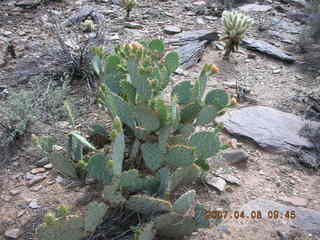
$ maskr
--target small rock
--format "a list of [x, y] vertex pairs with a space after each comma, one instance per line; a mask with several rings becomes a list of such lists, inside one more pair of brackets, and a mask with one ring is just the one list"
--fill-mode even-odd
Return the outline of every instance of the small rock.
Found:
[[120, 40], [119, 34], [114, 34], [114, 35], [110, 37], [110, 40], [117, 41], [115, 40]]
[[202, 25], [206, 24], [203, 18], [199, 17], [196, 19], [197, 24], [201, 24]]
[[205, 16], [204, 18], [210, 21], [214, 21], [218, 19], [218, 17], [210, 16]]
[[29, 207], [32, 209], [35, 209], [40, 208], [40, 204], [39, 206], [37, 199], [36, 201], [35, 199], [33, 200], [29, 203]]
[[225, 190], [226, 182], [225, 180], [219, 177], [217, 177], [213, 176], [209, 174], [206, 176], [206, 180], [207, 184], [208, 184], [214, 187], [220, 191], [223, 192]]
[[10, 195], [14, 196], [18, 195], [21, 191], [18, 189], [14, 189], [10, 190], [9, 194], [10, 192]]
[[248, 53], [247, 58], [250, 59], [255, 59], [256, 57], [256, 55], [252, 53]]
[[27, 186], [30, 187], [31, 187], [38, 183], [42, 181], [46, 178], [46, 175], [35, 175], [37, 176], [33, 176], [33, 178], [27, 182]]
[[320, 76], [316, 77], [316, 80], [319, 81], [320, 80]]
[[44, 168], [34, 168], [36, 169], [32, 169], [30, 172], [33, 174], [37, 174], [46, 172], [46, 169]]
[[272, 9], [272, 6], [268, 5], [249, 4], [247, 4], [239, 8], [240, 11], [247, 12], [264, 12], [268, 11]]
[[224, 160], [230, 165], [233, 165], [243, 163], [247, 163], [249, 156], [245, 151], [236, 149], [234, 150], [232, 150], [224, 152], [222, 156], [223, 156]]
[[55, 180], [57, 182], [55, 183], [63, 184], [67, 181], [62, 177], [61, 176], [57, 176]]
[[234, 81], [235, 82], [225, 82], [222, 84], [228, 88], [236, 89], [237, 85], [238, 84]]
[[64, 148], [58, 145], [54, 145], [53, 148], [54, 151], [62, 151], [63, 149]]
[[30, 189], [30, 190], [34, 192], [38, 192], [42, 187], [42, 185], [37, 185], [39, 186], [35, 186]]
[[43, 167], [48, 170], [53, 168], [53, 165], [50, 163], [43, 166]]
[[282, 71], [279, 69], [274, 69], [273, 72], [273, 74], [278, 74]]
[[220, 42], [216, 42], [215, 45], [216, 49], [219, 50], [224, 50], [225, 46], [224, 44]]
[[6, 202], [9, 202], [10, 201], [12, 197], [8, 195], [2, 195], [1, 198], [3, 200]]
[[203, 7], [206, 6], [206, 1], [197, 1], [192, 3], [193, 5], [198, 7], [203, 6]]
[[37, 160], [36, 166], [39, 167], [44, 167], [45, 165], [49, 163], [49, 162], [48, 158], [45, 157], [43, 158], [38, 161]]
[[240, 185], [241, 183], [240, 179], [236, 177], [229, 174], [219, 174], [218, 176], [223, 179], [227, 182], [233, 184], [235, 184]]
[[65, 128], [69, 128], [70, 126], [69, 122], [67, 121], [60, 121], [58, 122], [57, 123], [57, 127], [63, 129]]
[[5, 237], [13, 239], [15, 239], [19, 238], [22, 233], [22, 231], [18, 228], [13, 228], [15, 229], [10, 229], [6, 231], [5, 232]]
[[143, 29], [143, 26], [142, 25], [138, 23], [131, 22], [129, 23], [125, 23], [125, 27], [131, 29]]
[[295, 196], [291, 197], [281, 198], [280, 200], [284, 202], [295, 206], [302, 207], [306, 207], [308, 205], [308, 201], [307, 199]]
[[164, 27], [164, 32], [167, 34], [176, 34], [181, 32], [182, 31], [181, 28], [173, 25], [168, 25]]

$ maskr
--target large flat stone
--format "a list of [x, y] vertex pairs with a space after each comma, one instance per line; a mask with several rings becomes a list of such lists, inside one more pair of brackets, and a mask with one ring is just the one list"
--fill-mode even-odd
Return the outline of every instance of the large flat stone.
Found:
[[[300, 148], [313, 149], [313, 144], [303, 137], [299, 135], [299, 132], [306, 123], [303, 119], [295, 115], [279, 111], [268, 107], [260, 106], [255, 106], [251, 107], [247, 107], [236, 110], [233, 110], [216, 119], [217, 123], [223, 123], [226, 130], [231, 134], [248, 138], [254, 141], [259, 145], [267, 150], [272, 150], [287, 151], [285, 150], [298, 151]], [[316, 126], [320, 126], [319, 123], [310, 121], [309, 124]]]
[[259, 51], [260, 52], [268, 55], [274, 58], [276, 58], [289, 63], [293, 63], [295, 62], [295, 58], [289, 55], [285, 52], [278, 48], [266, 42], [261, 40], [257, 40], [248, 38], [241, 40], [241, 44], [245, 46], [247, 48], [251, 50]]

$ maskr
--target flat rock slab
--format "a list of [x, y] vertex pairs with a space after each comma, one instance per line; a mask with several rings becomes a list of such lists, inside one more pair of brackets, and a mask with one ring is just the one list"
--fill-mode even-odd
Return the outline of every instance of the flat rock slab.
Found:
[[[261, 106], [254, 106], [252, 107], [247, 107], [231, 111], [216, 119], [217, 123], [223, 123], [226, 130], [231, 134], [248, 138], [254, 141], [259, 145], [267, 150], [273, 150], [286, 151], [288, 150], [298, 152], [300, 148], [313, 149], [313, 144], [305, 138], [299, 135], [300, 130], [303, 128], [306, 122], [301, 118], [295, 115], [279, 111], [272, 108]], [[310, 121], [309, 123], [316, 126], [320, 126], [319, 123]]]
[[273, 57], [289, 63], [293, 63], [295, 62], [295, 58], [289, 55], [280, 49], [266, 42], [261, 40], [257, 40], [248, 38], [241, 40], [241, 44], [247, 48], [248, 49], [258, 51], [262, 53], [266, 54]]
[[272, 9], [272, 6], [268, 5], [251, 4], [248, 4], [244, 5], [240, 7], [239, 8], [240, 11], [247, 12], [264, 12], [268, 11]]
[[187, 44], [194, 41], [198, 41], [199, 39], [200, 38], [206, 35], [211, 33], [213, 31], [205, 30], [197, 30], [193, 31], [186, 31], [175, 35], [175, 38], [167, 40], [166, 41], [167, 44], [170, 44], [179, 46]]

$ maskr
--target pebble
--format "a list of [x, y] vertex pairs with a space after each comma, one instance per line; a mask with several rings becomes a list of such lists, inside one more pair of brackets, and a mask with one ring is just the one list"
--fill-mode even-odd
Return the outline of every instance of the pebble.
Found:
[[31, 187], [38, 183], [42, 181], [46, 178], [46, 175], [33, 175], [33, 178], [31, 179], [26, 183], [28, 187]]
[[37, 185], [39, 186], [35, 186], [30, 189], [30, 190], [34, 192], [38, 192], [42, 187], [42, 185]]
[[243, 163], [246, 164], [249, 157], [249, 155], [245, 152], [243, 150], [235, 149], [236, 150], [232, 150], [224, 152], [222, 155], [225, 161], [230, 165], [235, 165]]
[[209, 174], [206, 176], [206, 180], [207, 184], [208, 184], [214, 187], [220, 191], [221, 192], [223, 192], [225, 189], [226, 185], [226, 181], [223, 179], [219, 177], [217, 177], [213, 176]]
[[10, 229], [6, 231], [5, 232], [5, 237], [13, 239], [15, 239], [19, 238], [22, 233], [22, 231], [18, 228], [13, 228], [15, 229]]
[[32, 209], [36, 209], [40, 208], [40, 205], [39, 205], [37, 200], [33, 200], [29, 203], [29, 207]]
[[202, 25], [206, 24], [203, 18], [199, 17], [196, 19], [197, 24], [201, 24]]
[[182, 31], [180, 27], [172, 25], [168, 25], [164, 27], [164, 32], [167, 34], [176, 34], [181, 32]]
[[130, 23], [125, 23], [125, 27], [131, 29], [143, 29], [143, 26], [141, 24], [132, 22]]
[[48, 170], [53, 168], [53, 165], [50, 163], [43, 166], [45, 169], [49, 169]]
[[38, 166], [36, 167], [43, 167], [49, 163], [49, 161], [47, 157], [45, 157], [43, 158], [38, 161], [37, 161], [36, 165]]
[[36, 169], [32, 169], [30, 172], [33, 174], [37, 174], [46, 172], [46, 169], [44, 168], [34, 168]]
[[279, 69], [274, 69], [272, 73], [274, 74], [278, 74], [282, 71]]
[[22, 191], [18, 189], [12, 189], [11, 191], [10, 189], [10, 193], [9, 191], [10, 195], [15, 196], [17, 195]]

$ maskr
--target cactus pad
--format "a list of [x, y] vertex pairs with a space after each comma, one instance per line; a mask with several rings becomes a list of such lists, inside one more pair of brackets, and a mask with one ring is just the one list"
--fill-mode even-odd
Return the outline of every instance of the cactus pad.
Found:
[[192, 206], [195, 200], [196, 194], [195, 190], [190, 190], [182, 195], [174, 202], [173, 206], [173, 210], [177, 213], [184, 215]]
[[193, 217], [189, 216], [183, 216], [173, 212], [171, 213], [164, 214], [158, 217], [154, 220], [156, 229], [157, 229], [157, 232], [160, 236], [165, 237], [177, 239], [183, 239], [183, 237], [187, 235], [191, 235], [197, 228], [197, 224]]
[[143, 159], [146, 166], [146, 167], [152, 171], [155, 171], [160, 168], [165, 161], [165, 156], [161, 151], [158, 143], [147, 143], [149, 142], [142, 144], [141, 148], [143, 155]]
[[190, 144], [196, 148], [197, 150], [198, 159], [206, 159], [216, 154], [220, 149], [220, 144], [219, 139], [216, 133], [214, 132], [208, 132], [204, 131], [202, 132], [198, 132], [192, 135], [190, 140]]
[[204, 107], [203, 107], [200, 112], [198, 117], [197, 120], [196, 124], [199, 125], [205, 125], [213, 121], [216, 116], [218, 115], [219, 109], [216, 105], [208, 105]]
[[191, 183], [200, 177], [201, 171], [200, 167], [195, 164], [190, 165], [192, 166], [182, 167], [177, 169], [170, 177], [169, 181], [168, 188], [170, 192], [174, 191], [176, 188], [177, 187], [181, 185], [185, 185]]
[[65, 157], [65, 154], [62, 152], [54, 152], [49, 155], [49, 160], [52, 164], [53, 166], [58, 172], [67, 177], [76, 178], [77, 178], [77, 175], [75, 167], [71, 160]]
[[59, 219], [52, 224], [48, 225], [44, 224], [40, 226], [38, 230], [39, 238], [42, 240], [80, 240], [84, 238], [87, 234], [84, 229], [84, 219], [83, 217], [75, 216], [71, 216], [71, 217]]
[[100, 153], [96, 153], [96, 154], [92, 156], [89, 160], [88, 167], [88, 176], [96, 179], [106, 184], [111, 183], [113, 175], [111, 169], [107, 169], [107, 165], [106, 167], [107, 161], [108, 160], [105, 155], [106, 154]]
[[102, 221], [106, 213], [108, 208], [104, 203], [92, 202], [88, 205], [88, 208], [87, 213], [84, 220], [85, 222], [85, 231], [90, 232], [94, 232], [96, 228]]
[[205, 103], [208, 105], [216, 105], [219, 109], [220, 110], [228, 104], [230, 100], [229, 95], [224, 90], [220, 89], [214, 89], [210, 91], [209, 91], [207, 95], [206, 94]]
[[127, 208], [128, 208], [136, 212], [146, 215], [152, 215], [162, 213], [170, 212], [172, 208], [171, 202], [163, 200], [159, 198], [155, 198], [144, 195], [134, 195], [129, 198], [129, 199], [126, 204]]
[[194, 158], [193, 154], [194, 150], [192, 147], [185, 145], [175, 145], [168, 151], [167, 158], [167, 164], [168, 164], [175, 167], [181, 167], [188, 166], [192, 164], [194, 160]]

